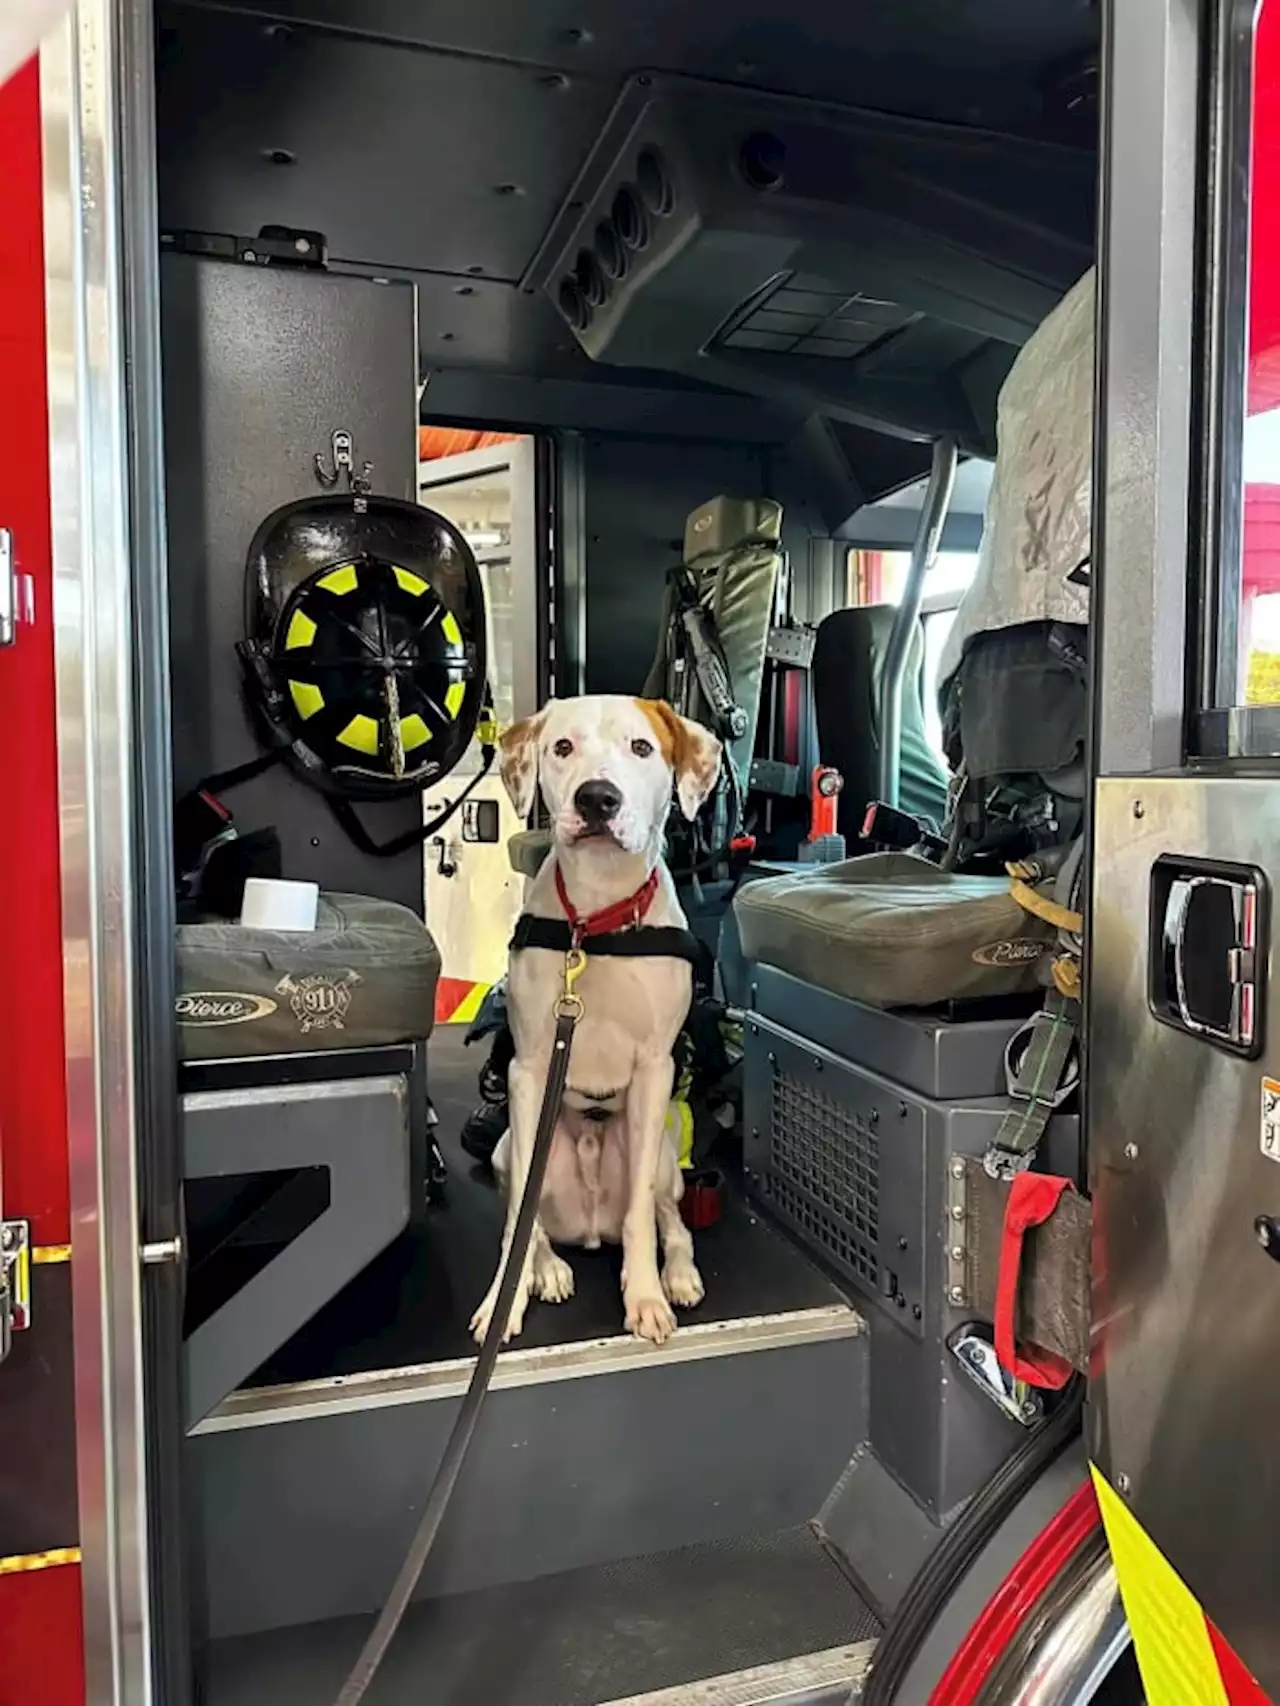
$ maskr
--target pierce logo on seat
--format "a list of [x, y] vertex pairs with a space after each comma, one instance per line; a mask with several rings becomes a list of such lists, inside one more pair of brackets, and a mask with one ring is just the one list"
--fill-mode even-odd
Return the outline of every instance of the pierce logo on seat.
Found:
[[179, 994], [175, 1000], [175, 1014], [179, 1024], [202, 1027], [237, 1024], [267, 1017], [277, 1010], [277, 1003], [269, 998], [239, 992], [198, 991]]
[[987, 944], [973, 951], [971, 958], [974, 963], [989, 967], [1004, 968], [1028, 965], [1039, 959], [1050, 945], [1043, 940], [1035, 938], [1014, 938]]

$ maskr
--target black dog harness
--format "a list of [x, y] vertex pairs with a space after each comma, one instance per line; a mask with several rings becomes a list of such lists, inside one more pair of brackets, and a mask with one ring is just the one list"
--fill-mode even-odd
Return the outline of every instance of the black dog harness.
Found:
[[[679, 959], [688, 962], [700, 978], [708, 978], [712, 960], [709, 949], [689, 930], [673, 926], [641, 926], [623, 931], [592, 935], [583, 944], [591, 957], [658, 957]], [[555, 919], [522, 914], [517, 921], [509, 947], [513, 951], [535, 948], [566, 955], [575, 947], [573, 931], [567, 919]]]
[[562, 920], [521, 914], [509, 946], [513, 952], [536, 947], [566, 956], [587, 954], [591, 957], [658, 957], [684, 960], [692, 966], [696, 981], [709, 988], [714, 974], [714, 962], [709, 950], [688, 930], [673, 926], [648, 926], [642, 922], [659, 888], [656, 866], [635, 894], [585, 918], [577, 913], [566, 890], [558, 865], [555, 872], [557, 894], [566, 915]]

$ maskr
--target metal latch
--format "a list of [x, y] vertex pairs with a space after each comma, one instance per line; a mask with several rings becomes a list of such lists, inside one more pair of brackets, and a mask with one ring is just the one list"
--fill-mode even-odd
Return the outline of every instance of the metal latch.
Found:
[[11, 530], [0, 528], [0, 647], [7, 647], [14, 643], [16, 632], [17, 610], [17, 578]]
[[993, 1344], [977, 1327], [971, 1326], [953, 1333], [948, 1342], [951, 1352], [970, 1379], [1003, 1414], [1023, 1427], [1030, 1427], [1043, 1416], [1043, 1398], [1024, 1382], [1011, 1377], [1001, 1366]]
[[140, 1260], [144, 1266], [156, 1266], [180, 1262], [183, 1255], [183, 1240], [176, 1236], [168, 1239], [145, 1242], [140, 1247]]
[[6, 1220], [0, 1223], [0, 1362], [7, 1356], [11, 1348], [12, 1333], [27, 1330], [31, 1324], [30, 1255], [30, 1226], [27, 1220]]

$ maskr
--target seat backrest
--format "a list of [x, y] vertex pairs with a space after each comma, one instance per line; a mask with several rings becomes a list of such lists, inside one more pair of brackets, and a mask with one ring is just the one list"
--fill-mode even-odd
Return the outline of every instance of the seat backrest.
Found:
[[1019, 859], [1066, 844], [1080, 834], [1084, 806], [1093, 433], [1095, 277], [1092, 269], [1071, 289], [1023, 347], [1001, 388], [998, 407], [998, 450], [975, 577], [962, 600], [939, 661], [944, 703], [944, 741], [951, 768], [964, 777], [949, 838], [954, 859]]
[[954, 804], [958, 815], [951, 838], [959, 866], [977, 855], [1015, 859], [1072, 841], [1081, 831], [1084, 809], [1087, 731], [1087, 628], [1077, 624], [1034, 622], [975, 634], [945, 691], [944, 740], [949, 761], [965, 780]]
[[[692, 578], [700, 606], [709, 617], [729, 675], [734, 701], [745, 714], [744, 732], [729, 742], [729, 754], [745, 794], [754, 750], [764, 667], [778, 575], [782, 566], [781, 505], [770, 498], [736, 499], [720, 496], [692, 511], [686, 521], [683, 560]], [[680, 630], [677, 601], [668, 582], [657, 652], [644, 689], [647, 696], [667, 699], [679, 712], [713, 728], [716, 720], [703, 697]]]
[[1000, 389], [997, 428], [998, 448], [975, 575], [964, 595], [942, 651], [938, 681], [948, 683], [973, 639], [982, 634], [1035, 623], [1085, 626], [1089, 619], [1093, 434], [1095, 280], [1092, 268], [1061, 301], [1022, 348]]
[[[859, 834], [867, 804], [878, 797], [880, 749], [880, 693], [884, 662], [896, 613], [893, 606], [881, 605], [838, 610], [825, 618], [818, 628], [811, 671], [820, 761], [839, 770], [845, 782], [838, 813], [840, 831], [851, 846]], [[924, 635], [918, 625], [908, 656], [903, 688], [899, 804], [903, 810], [941, 824], [946, 808], [948, 777], [927, 736], [923, 700]]]
[[518, 831], [510, 837], [507, 844], [509, 863], [514, 873], [527, 879], [535, 877], [551, 851], [553, 841], [551, 829], [535, 828]]

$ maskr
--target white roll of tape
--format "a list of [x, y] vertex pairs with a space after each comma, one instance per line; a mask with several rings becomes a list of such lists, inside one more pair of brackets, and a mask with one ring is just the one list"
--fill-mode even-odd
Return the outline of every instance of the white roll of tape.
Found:
[[250, 877], [245, 885], [240, 922], [243, 927], [278, 931], [311, 932], [316, 926], [320, 885], [312, 882]]

